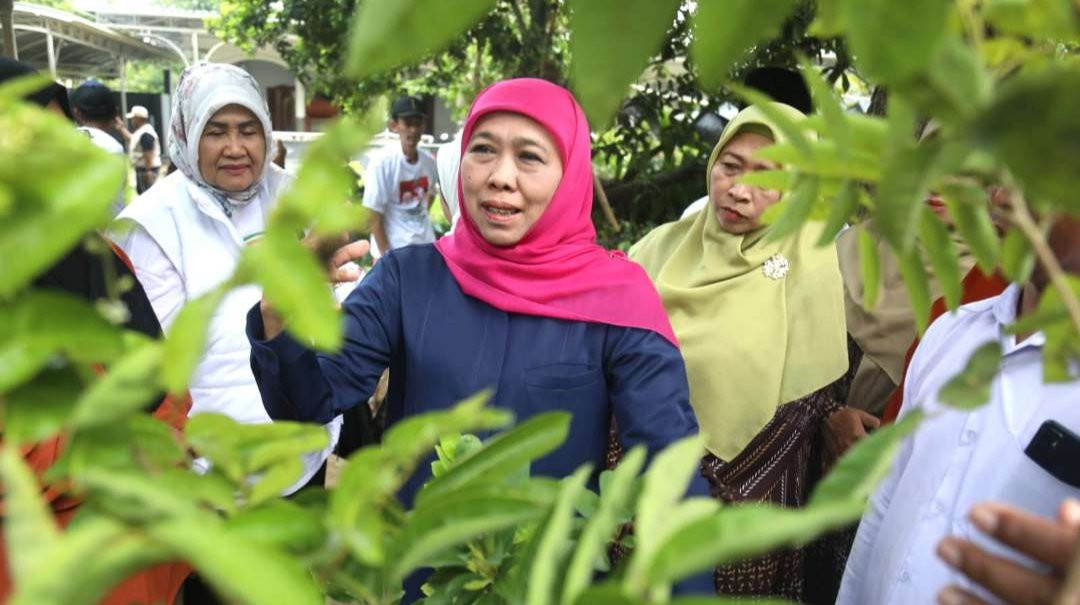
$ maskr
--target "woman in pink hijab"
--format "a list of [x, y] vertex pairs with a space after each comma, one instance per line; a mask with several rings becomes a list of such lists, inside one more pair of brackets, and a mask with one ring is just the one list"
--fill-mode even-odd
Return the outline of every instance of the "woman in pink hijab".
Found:
[[[698, 430], [690, 407], [683, 360], [657, 293], [641, 267], [597, 245], [590, 217], [593, 193], [589, 127], [581, 109], [569, 91], [543, 80], [517, 79], [498, 83], [484, 90], [474, 102], [465, 125], [458, 191], [462, 217], [453, 233], [436, 244], [414, 245], [390, 251], [344, 302], [346, 344], [337, 355], [315, 354], [293, 339], [266, 302], [250, 311], [247, 331], [253, 343], [252, 364], [268, 413], [275, 419], [325, 422], [372, 395], [383, 369], [390, 367], [390, 384], [386, 407], [388, 424], [418, 413], [443, 409], [484, 388], [494, 389], [494, 405], [512, 410], [519, 421], [541, 412], [563, 410], [573, 414], [569, 438], [561, 448], [533, 464], [532, 473], [562, 478], [586, 462], [602, 471], [611, 419], [614, 415], [623, 447], [644, 444], [653, 452]], [[424, 464], [400, 495], [407, 506], [429, 471]], [[704, 482], [697, 482], [694, 491], [706, 494]]]

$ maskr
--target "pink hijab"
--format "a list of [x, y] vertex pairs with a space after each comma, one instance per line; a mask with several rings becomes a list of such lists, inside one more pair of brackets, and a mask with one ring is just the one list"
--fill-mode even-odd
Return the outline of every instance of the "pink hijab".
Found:
[[597, 245], [591, 218], [593, 191], [590, 132], [584, 113], [569, 91], [545, 80], [526, 78], [498, 82], [481, 92], [472, 105], [462, 136], [464, 154], [478, 119], [490, 113], [504, 111], [526, 115], [541, 124], [557, 142], [564, 167], [563, 177], [543, 215], [515, 246], [499, 248], [485, 241], [467, 213], [459, 175], [457, 186], [462, 217], [452, 234], [435, 243], [461, 289], [467, 294], [506, 312], [653, 330], [678, 347], [676, 339], [657, 292], [643, 269], [620, 252], [610, 252]]

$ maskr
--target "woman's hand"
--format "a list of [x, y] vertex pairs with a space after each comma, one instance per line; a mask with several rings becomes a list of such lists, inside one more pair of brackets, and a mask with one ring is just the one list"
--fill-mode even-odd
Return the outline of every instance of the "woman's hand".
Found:
[[[328, 281], [332, 284], [357, 281], [362, 275], [361, 269], [352, 262], [364, 257], [369, 251], [369, 243], [363, 240], [349, 243], [346, 235], [339, 238], [326, 239], [310, 236], [304, 239], [304, 245], [314, 252], [326, 269]], [[260, 312], [262, 316], [264, 329], [263, 340], [272, 340], [284, 330], [284, 321], [264, 296], [260, 303]]]
[[[952, 537], [945, 538], [938, 544], [937, 553], [949, 565], [1005, 602], [1014, 605], [1028, 605], [1058, 603], [1080, 604], [1080, 595], [1070, 595], [1071, 599], [1063, 599], [1063, 580], [1071, 560], [1077, 553], [1077, 545], [1080, 538], [1080, 501], [1069, 499], [1060, 506], [1057, 522], [998, 503], [979, 504], [971, 510], [970, 519], [979, 530], [1003, 544], [1050, 567], [1050, 572], [1036, 571], [1011, 560], [990, 554], [968, 541]], [[937, 601], [943, 605], [986, 605], [984, 601], [969, 591], [950, 585], [940, 592]]]
[[825, 420], [823, 429], [824, 462], [826, 467], [830, 466], [858, 441], [867, 436], [869, 430], [876, 429], [880, 424], [880, 420], [871, 414], [859, 409], [846, 406], [834, 412]]

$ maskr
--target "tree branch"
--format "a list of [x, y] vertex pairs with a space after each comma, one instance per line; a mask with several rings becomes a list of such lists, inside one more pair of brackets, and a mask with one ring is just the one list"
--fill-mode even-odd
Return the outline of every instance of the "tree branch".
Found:
[[1070, 288], [1064, 271], [1047, 242], [1044, 234], [1032, 216], [1025, 201], [1019, 196], [1013, 194], [1011, 218], [1013, 222], [1030, 243], [1052, 284], [1059, 294], [1077, 333], [1080, 334], [1080, 302]]

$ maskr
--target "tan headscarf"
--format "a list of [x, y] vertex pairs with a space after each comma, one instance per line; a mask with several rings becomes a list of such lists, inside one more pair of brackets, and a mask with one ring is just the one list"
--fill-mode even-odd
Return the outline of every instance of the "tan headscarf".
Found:
[[[890, 396], [902, 379], [906, 354], [917, 335], [914, 313], [900, 273], [898, 260], [882, 237], [875, 232], [872, 218], [848, 229], [837, 238], [837, 247], [844, 287], [847, 328], [852, 338], [864, 353], [849, 391], [847, 405], [879, 415], [884, 411]], [[861, 231], [868, 231], [875, 240], [880, 260], [879, 273], [881, 282], [876, 303], [873, 309], [865, 309], [865, 289], [861, 274], [858, 240]], [[961, 274], [966, 274], [974, 264], [974, 259], [961, 239], [954, 235], [953, 240], [959, 255]], [[932, 300], [941, 296], [941, 290], [936, 279], [930, 281]], [[933, 275], [932, 268], [926, 266], [927, 275]]]
[[[731, 461], [762, 430], [782, 404], [802, 398], [839, 378], [848, 367], [842, 284], [834, 245], [816, 247], [822, 226], [811, 222], [797, 233], [779, 242], [767, 241], [764, 228], [745, 235], [732, 235], [723, 230], [711, 205], [690, 217], [655, 229], [631, 249], [630, 257], [643, 265], [657, 287], [681, 345], [688, 372], [691, 400], [709, 451], [721, 459]], [[744, 130], [767, 130], [778, 143], [785, 137], [758, 108], [752, 105], [728, 123], [707, 164], [707, 180], [721, 151], [735, 135]], [[793, 108], [777, 103], [773, 107], [797, 121], [806, 117]], [[789, 263], [786, 271], [777, 270], [777, 260]]]

